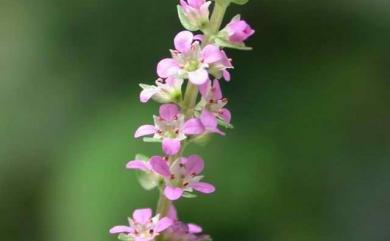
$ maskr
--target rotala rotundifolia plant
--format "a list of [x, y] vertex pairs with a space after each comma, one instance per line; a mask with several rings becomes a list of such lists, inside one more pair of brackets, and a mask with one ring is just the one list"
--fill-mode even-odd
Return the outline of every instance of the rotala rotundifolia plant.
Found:
[[[146, 142], [161, 142], [163, 154], [149, 157], [142, 155], [136, 155], [135, 160], [128, 162], [126, 168], [140, 171], [140, 184], [147, 190], [157, 188], [160, 193], [155, 216], [150, 208], [136, 209], [128, 220], [128, 225], [115, 226], [109, 230], [111, 234], [117, 234], [119, 239], [125, 241], [193, 241], [212, 240], [209, 236], [202, 233], [202, 228], [197, 225], [183, 222], [178, 219], [174, 203], [178, 198], [195, 198], [195, 193], [212, 194], [216, 188], [203, 180], [202, 172], [205, 166], [203, 159], [197, 154], [184, 155], [184, 149], [188, 144], [196, 142], [211, 134], [226, 135], [220, 128], [232, 128], [231, 121], [231, 112], [225, 107], [228, 101], [223, 96], [220, 85], [220, 80], [230, 81], [231, 77], [229, 71], [233, 69], [232, 60], [226, 55], [224, 48], [231, 48], [245, 50], [251, 50], [243, 42], [249, 37], [254, 34], [254, 30], [237, 14], [226, 26], [221, 29], [221, 25], [227, 8], [230, 4], [245, 4], [249, 0], [214, 0], [212, 15], [210, 12], [212, 1], [200, 0], [180, 0], [177, 8], [180, 21], [186, 30], [178, 33], [174, 39], [174, 49], [170, 51], [170, 57], [162, 59], [157, 66], [157, 72], [158, 78], [153, 85], [141, 84], [140, 102], [144, 103], [153, 100], [161, 104], [158, 114], [153, 116], [153, 123], [140, 126], [134, 134], [135, 138], [142, 138]], [[183, 95], [182, 89], [185, 84], [185, 90]]]

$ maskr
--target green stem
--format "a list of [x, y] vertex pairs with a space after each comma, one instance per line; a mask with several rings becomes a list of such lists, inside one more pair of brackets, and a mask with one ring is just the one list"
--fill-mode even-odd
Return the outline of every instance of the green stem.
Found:
[[210, 21], [210, 26], [211, 34], [216, 34], [219, 30], [221, 26], [224, 16], [228, 6], [229, 6], [230, 2], [225, 0], [215, 0], [215, 5]]
[[215, 4], [213, 12], [211, 16], [208, 31], [207, 29], [207, 34], [205, 34], [203, 43], [201, 44], [204, 46], [208, 44], [211, 40], [214, 35], [216, 35], [221, 27], [222, 22], [227, 9], [230, 3], [230, 1], [224, 0], [215, 0]]
[[183, 113], [185, 114], [186, 118], [192, 116], [195, 107], [198, 94], [198, 87], [190, 82], [189, 83], [188, 81], [186, 90], [185, 95], [182, 106]]
[[159, 213], [161, 217], [166, 216], [169, 210], [169, 206], [171, 205], [171, 201], [166, 198], [163, 193], [163, 190], [161, 190], [160, 193], [160, 195], [157, 206], [157, 213]]

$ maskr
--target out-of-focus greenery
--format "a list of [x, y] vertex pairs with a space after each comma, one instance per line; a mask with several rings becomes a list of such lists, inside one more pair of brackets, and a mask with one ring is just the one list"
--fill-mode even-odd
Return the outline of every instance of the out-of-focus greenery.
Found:
[[[247, 44], [255, 48], [250, 52], [229, 51], [235, 65], [232, 82], [223, 84], [225, 96], [229, 97], [235, 128], [224, 137], [214, 137], [206, 147], [191, 147], [186, 154], [200, 153], [206, 161], [206, 179], [217, 186], [217, 192], [213, 195], [179, 201], [177, 205], [183, 220], [198, 223], [217, 240], [264, 241], [390, 241], [389, 225], [390, 199], [389, 163], [390, 151], [390, 108], [389, 56], [390, 3], [382, 0], [342, 0], [334, 1], [316, 0], [252, 0], [245, 6], [234, 5], [227, 13], [229, 18], [240, 12], [258, 32]], [[151, 115], [156, 112], [157, 104], [142, 105], [138, 101], [138, 82], [152, 83], [156, 77], [155, 66], [158, 60], [168, 55], [174, 34], [181, 30], [176, 14], [175, 1], [107, 0], [1, 0], [0, 8], [0, 241], [99, 241], [116, 240], [107, 233], [112, 225], [124, 223], [134, 208], [154, 207], [158, 193], [143, 191], [137, 183], [135, 173], [125, 170], [123, 165], [137, 153], [154, 154], [161, 152], [158, 144], [145, 144], [131, 137], [140, 124], [152, 122]]]

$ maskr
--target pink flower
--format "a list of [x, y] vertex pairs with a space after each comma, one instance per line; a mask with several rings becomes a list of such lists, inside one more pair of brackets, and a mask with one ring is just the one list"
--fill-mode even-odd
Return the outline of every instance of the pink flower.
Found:
[[133, 212], [132, 218], [129, 218], [129, 226], [122, 225], [111, 228], [109, 232], [112, 234], [122, 234], [127, 236], [135, 241], [151, 241], [163, 231], [170, 227], [174, 223], [171, 219], [167, 217], [160, 218], [158, 213], [156, 216], [152, 217], [152, 211], [149, 207], [145, 209], [138, 209]]
[[173, 224], [163, 233], [165, 240], [176, 241], [207, 241], [212, 239], [207, 235], [203, 234], [202, 235], [202, 228], [196, 224], [188, 223], [189, 224], [179, 221], [177, 217], [177, 213], [175, 207], [171, 204], [167, 217], [169, 217], [173, 222]]
[[135, 138], [149, 135], [153, 135], [154, 138], [162, 140], [162, 147], [164, 152], [168, 155], [174, 155], [178, 153], [181, 147], [181, 141], [185, 139], [189, 135], [196, 135], [204, 133], [204, 128], [200, 121], [195, 118], [184, 121], [184, 115], [181, 114], [177, 105], [173, 104], [162, 104], [159, 111], [161, 115], [157, 116], [154, 116], [154, 121], [155, 125], [143, 125], [138, 128], [135, 133]]
[[221, 135], [225, 135], [225, 133], [218, 129], [218, 121], [214, 114], [211, 112], [205, 109], [201, 112], [199, 119], [204, 127], [205, 133], [216, 133]]
[[230, 72], [229, 74], [228, 69], [232, 69], [233, 68], [232, 61], [230, 58], [228, 58], [225, 52], [226, 51], [221, 50], [221, 59], [218, 61], [210, 65], [210, 67], [209, 71], [215, 78], [219, 79], [223, 77], [226, 81], [230, 81], [231, 77]]
[[157, 74], [162, 78], [166, 78], [170, 77], [188, 79], [194, 84], [199, 85], [204, 84], [209, 78], [209, 73], [208, 71], [211, 65], [221, 63], [224, 58], [224, 54], [217, 45], [210, 44], [201, 49], [199, 41], [194, 41], [194, 37], [192, 33], [188, 31], [182, 31], [176, 35], [174, 42], [176, 50], [171, 51], [172, 55], [172, 58], [165, 58], [158, 63], [157, 70]]
[[192, 31], [196, 31], [203, 28], [204, 27], [208, 24], [209, 20], [209, 7], [211, 3], [211, 1], [201, 0], [180, 0], [180, 5], [178, 6], [179, 16], [180, 19], [184, 27]]
[[151, 159], [150, 162], [153, 170], [164, 178], [166, 186], [164, 190], [164, 195], [170, 200], [176, 200], [180, 198], [184, 193], [190, 193], [194, 190], [207, 194], [215, 191], [214, 185], [207, 183], [199, 181], [204, 177], [199, 175], [202, 171], [204, 167], [204, 162], [198, 155], [192, 155], [187, 158], [183, 157], [179, 158], [172, 163], [170, 167], [168, 166], [167, 161], [160, 157], [156, 156]]
[[210, 112], [214, 114], [215, 117], [227, 123], [230, 123], [231, 119], [231, 112], [227, 109], [223, 107], [229, 102], [226, 98], [223, 98], [222, 93], [219, 82], [218, 80], [214, 80], [212, 84], [212, 81], [208, 81], [206, 84], [199, 86], [199, 89], [202, 96], [202, 101], [200, 102], [200, 106]]
[[234, 43], [242, 43], [252, 35], [255, 33], [255, 32], [246, 21], [242, 20], [241, 19], [240, 15], [237, 15], [226, 26], [222, 31], [222, 32], [226, 32], [230, 41]]
[[143, 104], [147, 102], [152, 98], [156, 101], [160, 103], [166, 103], [178, 101], [178, 100], [181, 96], [181, 88], [183, 81], [182, 79], [172, 78], [162, 79], [160, 78], [156, 80], [156, 85], [150, 85], [140, 84], [141, 88], [143, 89], [140, 94], [140, 100]]

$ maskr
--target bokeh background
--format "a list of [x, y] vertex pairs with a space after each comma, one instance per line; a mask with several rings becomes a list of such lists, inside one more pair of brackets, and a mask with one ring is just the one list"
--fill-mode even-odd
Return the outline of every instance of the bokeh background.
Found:
[[[228, 19], [240, 12], [258, 32], [247, 44], [255, 47], [252, 52], [228, 51], [234, 60], [233, 81], [224, 85], [225, 96], [229, 97], [235, 127], [225, 138], [214, 137], [207, 147], [191, 147], [186, 154], [200, 152], [207, 163], [205, 174], [208, 180], [217, 186], [216, 194], [177, 202], [182, 220], [201, 224], [216, 240], [269, 241], [390, 241], [390, 139], [390, 97], [389, 64], [390, 2], [385, 0], [294, 0], [252, 0], [248, 5], [231, 7], [227, 13]], [[158, 144], [145, 144], [132, 138], [133, 132], [140, 124], [150, 122], [157, 104], [144, 105], [138, 102], [139, 82], [152, 83], [156, 77], [155, 66], [159, 59], [167, 55], [174, 35], [182, 29], [177, 19], [174, 0], [0, 0], [0, 241], [107, 241], [116, 239], [107, 233], [112, 225], [124, 223], [134, 208], [155, 206], [157, 192], [144, 192], [137, 183], [135, 173], [125, 170], [123, 165], [137, 153], [153, 154], [161, 152]]]

